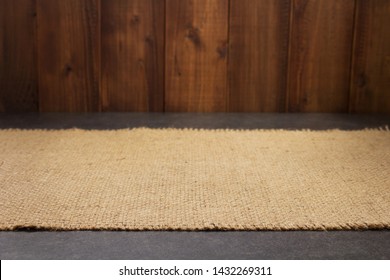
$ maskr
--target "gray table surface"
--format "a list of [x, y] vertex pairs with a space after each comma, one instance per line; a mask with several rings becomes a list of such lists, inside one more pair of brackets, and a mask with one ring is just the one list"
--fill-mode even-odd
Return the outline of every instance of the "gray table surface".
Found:
[[[27, 232], [0, 232], [0, 259], [390, 259], [390, 230], [379, 231], [287, 231], [283, 232], [263, 231], [229, 231], [225, 232], [211, 231], [186, 232], [164, 231], [113, 231]], [[243, 129], [310, 129], [315, 130], [336, 129], [351, 130], [390, 126], [390, 115], [307, 114], [172, 114], [134, 113], [68, 114], [55, 113], [51, 114], [0, 114], [0, 129], [14, 128], [29, 129], [61, 129], [70, 128], [93, 129], [111, 129], [145, 127], [203, 128], [207, 129], [220, 128]]]

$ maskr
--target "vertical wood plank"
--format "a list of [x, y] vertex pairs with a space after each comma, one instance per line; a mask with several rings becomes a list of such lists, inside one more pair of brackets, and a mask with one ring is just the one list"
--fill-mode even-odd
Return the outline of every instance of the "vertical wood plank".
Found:
[[236, 112], [284, 112], [286, 105], [286, 95], [288, 48], [290, 12], [290, 0], [231, 0], [230, 14], [229, 51], [229, 82], [230, 86], [229, 111]]
[[165, 5], [164, 0], [102, 0], [102, 84], [101, 94], [103, 111], [163, 111], [164, 85], [164, 21]]
[[37, 2], [38, 24], [38, 61], [40, 101], [40, 108], [41, 112], [53, 111], [78, 112], [99, 111], [99, 105], [100, 31], [99, 0], [68, 0], [64, 1], [41, 0]]
[[0, 0], [0, 112], [9, 112], [38, 111], [37, 81], [36, 52], [36, 23], [35, 0]]
[[390, 22], [390, 1], [386, 0], [378, 0], [372, 1], [358, 0], [356, 14], [354, 49], [351, 85], [350, 111], [356, 113], [390, 113], [390, 34], [389, 30]]
[[336, 1], [322, 0], [313, 1], [307, 0], [293, 0], [293, 9], [290, 42], [289, 75], [288, 85], [289, 111], [294, 112], [348, 112], [349, 87], [352, 43], [353, 39], [353, 24], [355, 1], [351, 0]]
[[227, 105], [227, 60], [228, 26], [228, 0], [166, 0], [166, 87], [165, 110], [171, 112], [225, 112]]

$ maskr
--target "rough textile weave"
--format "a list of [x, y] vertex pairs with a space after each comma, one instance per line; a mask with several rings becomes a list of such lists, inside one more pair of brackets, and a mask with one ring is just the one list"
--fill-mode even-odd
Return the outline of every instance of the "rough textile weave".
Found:
[[326, 131], [161, 129], [138, 128], [119, 130], [0, 130], [0, 230], [32, 229], [61, 230], [294, 230], [381, 229], [390, 228], [390, 131], [386, 129], [351, 131], [330, 130]]

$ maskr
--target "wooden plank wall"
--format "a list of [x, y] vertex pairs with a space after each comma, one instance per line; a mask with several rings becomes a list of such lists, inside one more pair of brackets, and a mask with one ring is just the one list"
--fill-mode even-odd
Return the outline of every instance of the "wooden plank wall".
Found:
[[353, 62], [351, 86], [350, 111], [354, 113], [370, 113], [372, 112], [385, 113], [390, 113], [390, 30], [390, 1], [386, 0], [377, 0], [373, 1], [357, 0], [357, 9], [355, 21], [355, 33]]
[[0, 112], [9, 112], [38, 111], [38, 106], [37, 78], [36, 55], [36, 19], [35, 0], [0, 0]]
[[100, 49], [100, 5], [99, 0], [68, 0], [64, 1], [42, 0], [37, 0], [38, 32], [38, 72], [40, 104], [40, 111], [46, 112], [48, 111], [87, 112], [99, 110]]
[[178, 112], [321, 112], [390, 113], [390, 4], [390, 0], [181, 0], [0, 0], [0, 112], [38, 111], [43, 112], [92, 112], [107, 111]]
[[102, 57], [101, 102], [103, 111], [131, 111], [156, 112], [163, 110], [164, 98], [164, 6], [164, 0], [101, 0], [102, 20]]
[[230, 87], [229, 104], [229, 111], [236, 112], [281, 112], [285, 111], [286, 97], [287, 67], [290, 17], [290, 0], [265, 0], [261, 1], [245, 0], [231, 0], [230, 14], [229, 53], [229, 83]]
[[295, 0], [292, 7], [293, 12], [290, 42], [288, 93], [288, 112], [348, 112], [348, 107], [352, 47], [355, 0], [330, 1], [326, 0], [310, 1], [306, 0]]
[[166, 89], [165, 108], [167, 112], [225, 112], [227, 100], [227, 58], [228, 36], [228, 0], [166, 0], [166, 62], [165, 66], [166, 72]]

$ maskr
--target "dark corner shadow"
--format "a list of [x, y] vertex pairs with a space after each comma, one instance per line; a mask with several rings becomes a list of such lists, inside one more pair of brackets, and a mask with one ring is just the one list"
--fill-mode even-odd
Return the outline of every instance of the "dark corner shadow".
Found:
[[366, 115], [334, 114], [290, 114], [268, 113], [38, 113], [4, 114], [0, 114], [0, 129], [68, 129], [75, 128], [89, 130], [109, 130], [144, 127], [151, 128], [183, 128], [206, 129], [274, 129], [297, 130], [307, 129], [312, 130], [327, 130], [331, 129], [352, 130], [383, 128], [390, 125], [390, 115], [380, 115], [376, 114]]

